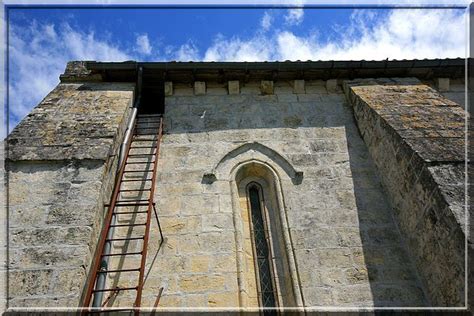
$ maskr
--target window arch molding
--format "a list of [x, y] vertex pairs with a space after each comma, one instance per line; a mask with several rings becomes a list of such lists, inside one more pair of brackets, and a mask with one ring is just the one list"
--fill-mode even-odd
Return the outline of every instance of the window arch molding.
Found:
[[225, 155], [222, 158], [215, 166], [214, 168], [204, 175], [204, 177], [208, 177], [209, 183], [211, 183], [217, 180], [232, 180], [236, 170], [241, 166], [251, 162], [259, 162], [265, 165], [278, 175], [287, 175], [286, 179], [289, 179], [295, 185], [301, 184], [303, 177], [303, 172], [296, 170], [288, 160], [274, 150], [257, 142], [252, 142], [241, 145], [235, 148]]
[[[247, 258], [248, 248], [245, 241], [249, 236], [248, 229], [248, 221], [245, 217], [245, 207], [241, 202], [248, 203], [247, 186], [251, 183], [257, 183], [261, 188], [265, 200], [264, 211], [271, 214], [268, 218], [272, 219], [269, 224], [272, 229], [272, 236], [279, 236], [273, 239], [280, 255], [280, 260], [273, 265], [279, 265], [279, 269], [277, 288], [280, 295], [278, 305], [282, 307], [303, 307], [302, 295], [296, 265], [287, 218], [286, 210], [280, 175], [282, 171], [288, 183], [292, 182], [287, 173], [267, 159], [260, 159], [253, 152], [253, 157], [233, 157], [234, 164], [229, 170], [229, 182], [231, 187], [237, 256], [237, 268], [239, 287], [239, 298], [241, 307], [254, 307], [252, 299], [249, 295], [252, 291], [252, 278]], [[247, 213], [249, 208], [247, 203]]]

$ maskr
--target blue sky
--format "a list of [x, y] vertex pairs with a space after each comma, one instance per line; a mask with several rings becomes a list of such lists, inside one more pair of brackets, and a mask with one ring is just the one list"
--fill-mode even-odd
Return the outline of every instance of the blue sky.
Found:
[[462, 9], [449, 10], [445, 9], [165, 9], [161, 8], [149, 9], [120, 8], [74, 9], [70, 8], [48, 9], [19, 8], [9, 10], [9, 61], [10, 131], [58, 82], [58, 75], [64, 71], [67, 60], [90, 60], [113, 61], [133, 60], [148, 61], [181, 60], [230, 61], [291, 60], [366, 60], [461, 57], [466, 57], [466, 11]]

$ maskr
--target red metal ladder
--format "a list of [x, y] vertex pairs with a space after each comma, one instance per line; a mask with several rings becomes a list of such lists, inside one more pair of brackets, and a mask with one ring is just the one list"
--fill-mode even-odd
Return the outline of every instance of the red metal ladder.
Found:
[[[119, 170], [116, 183], [100, 237], [89, 280], [83, 304], [83, 314], [101, 313], [111, 311], [134, 311], [138, 316], [141, 303], [145, 274], [145, 267], [150, 230], [151, 216], [153, 211], [157, 222], [160, 234], [160, 241], [163, 242], [163, 237], [154, 202], [154, 195], [156, 179], [156, 172], [163, 126], [162, 116], [158, 114], [138, 114], [131, 133], [132, 137], [126, 146], [125, 155]], [[112, 309], [114, 301], [113, 296], [135, 291], [135, 298], [133, 306], [124, 308]], [[136, 286], [110, 286], [111, 280], [107, 280], [107, 276], [122, 276], [122, 273], [127, 274], [126, 283], [136, 278], [137, 282]], [[139, 257], [140, 265], [135, 267], [122, 267], [130, 257]], [[120, 266], [112, 269], [110, 261], [112, 257]], [[114, 251], [116, 243], [124, 243], [120, 251]], [[129, 251], [130, 243], [136, 246], [141, 251]], [[138, 234], [134, 231], [140, 227], [145, 228], [143, 233]], [[102, 305], [102, 297], [106, 292], [109, 296]], [[104, 287], [98, 288], [100, 278]], [[125, 236], [123, 231], [115, 231], [126, 229]], [[130, 273], [138, 274], [132, 277]]]

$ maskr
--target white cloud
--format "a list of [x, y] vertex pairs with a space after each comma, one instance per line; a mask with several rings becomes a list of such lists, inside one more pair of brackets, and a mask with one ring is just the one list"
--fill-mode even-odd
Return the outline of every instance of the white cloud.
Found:
[[279, 30], [269, 35], [263, 35], [257, 32], [255, 36], [248, 39], [243, 39], [238, 37], [226, 38], [221, 35], [217, 37], [212, 46], [207, 49], [204, 60], [239, 61], [280, 60], [363, 60], [404, 59], [447, 58], [466, 57], [466, 32], [465, 17], [461, 11], [443, 10], [411, 9], [413, 10], [393, 10], [385, 16], [381, 16], [371, 11], [361, 10], [354, 13], [351, 18], [350, 24], [341, 29], [337, 38], [323, 43], [316, 35], [300, 36], [288, 30]]
[[10, 129], [20, 120], [30, 112], [32, 107], [39, 103], [59, 82], [59, 75], [63, 72], [68, 61], [75, 60], [123, 61], [131, 59], [130, 55], [125, 52], [115, 45], [104, 40], [97, 39], [93, 32], [84, 32], [73, 29], [68, 23], [58, 27], [52, 24], [42, 24], [34, 21], [29, 25], [10, 25], [9, 51], [10, 59], [9, 97]]
[[143, 34], [136, 37], [136, 41], [137, 49], [138, 53], [142, 54], [147, 55], [151, 54], [152, 48], [147, 34]]
[[290, 9], [285, 16], [285, 22], [290, 25], [297, 25], [302, 23], [304, 18], [304, 10], [301, 8], [298, 8], [294, 9]]
[[211, 47], [206, 50], [204, 57], [204, 61], [254, 61], [269, 60], [272, 55], [273, 45], [272, 40], [262, 35], [258, 35], [250, 40], [241, 40], [239, 37], [228, 39], [221, 35], [218, 35], [215, 39]]
[[174, 59], [180, 61], [196, 61], [200, 59], [199, 55], [199, 51], [195, 44], [191, 41], [189, 41], [185, 44], [181, 45], [177, 51], [173, 53]]
[[261, 20], [261, 26], [264, 31], [268, 31], [271, 26], [273, 21], [273, 16], [267, 11], [265, 11], [263, 16]]

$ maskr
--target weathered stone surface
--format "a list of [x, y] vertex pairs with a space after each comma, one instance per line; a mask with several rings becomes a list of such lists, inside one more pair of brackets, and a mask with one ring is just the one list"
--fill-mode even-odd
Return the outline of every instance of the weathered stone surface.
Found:
[[7, 138], [8, 146], [8, 157], [9, 161], [30, 160], [49, 160], [90, 159], [105, 160], [113, 151], [114, 138], [117, 134], [117, 128], [123, 121], [127, 108], [132, 105], [134, 89], [134, 85], [127, 83], [84, 83], [80, 84], [60, 84], [50, 93], [41, 102], [29, 115], [18, 124]]
[[[60, 307], [75, 307], [79, 305], [80, 294], [83, 288], [101, 227], [105, 203], [109, 202], [117, 165], [117, 152], [123, 137], [133, 97], [134, 84], [85, 83], [81, 84], [59, 84], [17, 127], [8, 138], [10, 145], [8, 168], [8, 184], [10, 193], [8, 197], [10, 238], [9, 253], [11, 271], [10, 280], [24, 280], [14, 284], [15, 289], [10, 296], [10, 306], [35, 307], [51, 306]], [[48, 283], [48, 288], [43, 287], [43, 281]]]
[[228, 94], [231, 95], [236, 95], [240, 94], [240, 84], [238, 80], [231, 80], [233, 81], [228, 81]]
[[260, 86], [260, 91], [262, 95], [272, 95], [273, 93], [273, 81], [263, 80], [262, 79]]
[[205, 82], [197, 81], [195, 82], [194, 83], [194, 95], [205, 95], [206, 93], [206, 84]]
[[220, 275], [200, 275], [192, 277], [191, 276], [182, 278], [178, 283], [180, 290], [186, 293], [206, 292], [211, 291], [221, 291], [225, 289], [226, 282], [224, 277]]
[[[196, 287], [189, 292], [182, 290], [178, 281], [179, 302], [173, 298], [176, 292], [165, 290], [163, 298], [170, 297], [163, 301], [163, 306], [193, 306], [201, 302], [203, 293], [217, 298], [224, 290], [204, 288], [199, 278], [205, 275], [224, 275], [226, 280], [224, 287], [238, 288], [238, 265], [253, 266], [251, 252], [245, 252], [245, 259], [240, 264], [236, 252], [236, 228], [249, 221], [235, 222], [232, 198], [229, 181], [220, 181], [220, 175], [210, 171], [230, 152], [240, 145], [256, 141], [270, 148], [282, 156], [303, 173], [303, 180], [298, 186], [280, 174], [293, 245], [304, 298], [308, 306], [328, 306], [337, 302], [337, 293], [355, 285], [365, 292], [348, 300], [347, 306], [370, 306], [371, 289], [370, 284], [375, 280], [386, 286], [394, 284], [403, 288], [403, 282], [418, 286], [415, 268], [411, 263], [396, 258], [406, 258], [407, 250], [398, 246], [403, 242], [392, 218], [392, 211], [384, 194], [374, 165], [363, 141], [358, 134], [352, 114], [340, 92], [327, 94], [323, 81], [311, 84], [314, 94], [293, 94], [292, 82], [286, 84], [275, 84], [274, 95], [259, 95], [259, 83], [247, 82], [239, 95], [188, 97], [190, 89], [182, 89], [166, 99], [165, 125], [167, 129], [162, 145], [157, 192], [158, 209], [165, 227], [163, 231], [167, 239], [150, 272], [173, 280], [185, 278], [181, 286]], [[246, 304], [257, 304], [258, 300], [251, 295], [252, 287], [247, 284]], [[211, 298], [207, 304], [221, 306], [217, 300]], [[251, 241], [247, 238], [244, 249], [251, 249]], [[213, 174], [213, 181], [206, 181], [205, 174]], [[419, 306], [427, 305], [425, 299], [419, 298]], [[270, 162], [275, 158], [270, 155], [265, 158]], [[195, 223], [190, 230], [186, 223]], [[156, 227], [152, 226], [152, 234], [157, 233]], [[245, 282], [256, 278], [252, 274]]]
[[60, 79], [62, 83], [75, 82], [87, 82], [102, 81], [102, 75], [98, 73], [94, 73], [86, 67], [87, 61], [72, 61], [68, 62], [64, 74], [60, 74]]
[[450, 90], [450, 79], [448, 78], [437, 78], [437, 87], [440, 92], [445, 92]]
[[304, 94], [306, 92], [305, 89], [305, 81], [303, 80], [294, 80], [293, 93], [298, 94]]
[[51, 285], [53, 278], [52, 279], [53, 271], [51, 270], [40, 270], [18, 271], [12, 270], [9, 274], [9, 295], [12, 297], [19, 297], [45, 295], [49, 293]]
[[[401, 230], [406, 239], [423, 282], [433, 304], [440, 306], [462, 306], [464, 302], [464, 236], [466, 232], [464, 212], [465, 197], [463, 185], [464, 181], [464, 122], [466, 113], [455, 103], [445, 98], [436, 91], [416, 80], [382, 79], [348, 81], [344, 85], [347, 98], [352, 102], [359, 129], [380, 172], [382, 182], [388, 192], [388, 196], [397, 216]], [[385, 244], [391, 240], [393, 245], [397, 244], [396, 234], [386, 228], [383, 233], [376, 228], [367, 230], [366, 235], [376, 247], [380, 241]], [[399, 302], [401, 295], [399, 288], [379, 288], [389, 297], [381, 300], [391, 306]], [[376, 255], [372, 263], [394, 260], [394, 256], [389, 257]], [[447, 256], [452, 263], [446, 264]], [[416, 303], [406, 301], [410, 306]], [[422, 295], [413, 293], [414, 297]], [[383, 278], [391, 278], [387, 274]], [[403, 278], [404, 273], [398, 276]], [[380, 239], [372, 234], [377, 234]]]
[[327, 92], [336, 92], [338, 88], [338, 86], [337, 79], [331, 79], [326, 81], [326, 88]]
[[[175, 82], [174, 93], [166, 96], [165, 131], [158, 162], [158, 180], [155, 193], [156, 207], [164, 237], [162, 242], [156, 223], [153, 219], [146, 263], [147, 278], [143, 294], [142, 307], [153, 307], [159, 288], [164, 288], [161, 307], [258, 307], [249, 211], [246, 199], [235, 201], [236, 177], [232, 172], [248, 161], [266, 163], [274, 169], [276, 181], [267, 181], [255, 167], [253, 176], [282, 190], [264, 196], [264, 201], [274, 201], [280, 192], [284, 203], [265, 204], [270, 216], [277, 280], [283, 291], [278, 298], [292, 306], [292, 277], [307, 307], [340, 306], [424, 306], [428, 304], [417, 276], [416, 266], [406, 259], [411, 255], [405, 247], [372, 157], [357, 130], [352, 111], [338, 87], [332, 90], [329, 83], [319, 80], [305, 82], [305, 91], [294, 93], [293, 79], [283, 82], [245, 82], [235, 94], [231, 93], [231, 84], [211, 82], [197, 87], [205, 92], [200, 94], [192, 87]], [[98, 159], [93, 163], [80, 156], [80, 162], [75, 165], [61, 162], [55, 168], [47, 167], [50, 163], [15, 165], [10, 177], [16, 191], [12, 196], [12, 240], [15, 259], [11, 262], [15, 269], [26, 263], [32, 270], [51, 270], [53, 282], [48, 295], [69, 306], [77, 306], [79, 298], [74, 295], [82, 289], [104, 210], [102, 206], [110, 194], [114, 163]], [[136, 286], [136, 277], [118, 273], [110, 273], [107, 286]], [[140, 264], [139, 257], [111, 259], [110, 268], [135, 268]], [[437, 229], [443, 215], [434, 211], [422, 224], [438, 234], [447, 233]], [[113, 251], [141, 251], [141, 240], [114, 243]], [[44, 303], [44, 297], [31, 297], [16, 296], [10, 301], [27, 306]], [[439, 105], [435, 100], [417, 100], [418, 108], [406, 110], [403, 115], [416, 117], [423, 113], [423, 101]], [[134, 296], [119, 292], [113, 306], [133, 305]], [[115, 230], [115, 238], [144, 234], [143, 228]], [[437, 181], [441, 183], [460, 170], [439, 169]], [[454, 200], [460, 195], [458, 186], [446, 187], [446, 195]], [[44, 288], [27, 285], [28, 289], [42, 293]], [[406, 161], [404, 168], [417, 168], [417, 164]], [[91, 133], [98, 138], [107, 127]], [[457, 126], [448, 132], [458, 135], [460, 130]], [[116, 145], [110, 145], [110, 154], [116, 154]], [[120, 224], [132, 220], [132, 216], [120, 219]], [[292, 243], [286, 244], [283, 238], [287, 233]], [[292, 258], [295, 264], [280, 265]], [[122, 198], [132, 198], [133, 194], [123, 193]], [[449, 298], [457, 293], [442, 291]], [[399, 126], [408, 123], [399, 117]], [[297, 172], [301, 181], [292, 181]], [[433, 129], [425, 129], [424, 133], [431, 135]], [[145, 218], [137, 216], [134, 220], [140, 222]], [[426, 242], [435, 235], [426, 234]], [[394, 107], [386, 112], [393, 116]], [[33, 202], [23, 197], [32, 196]]]

